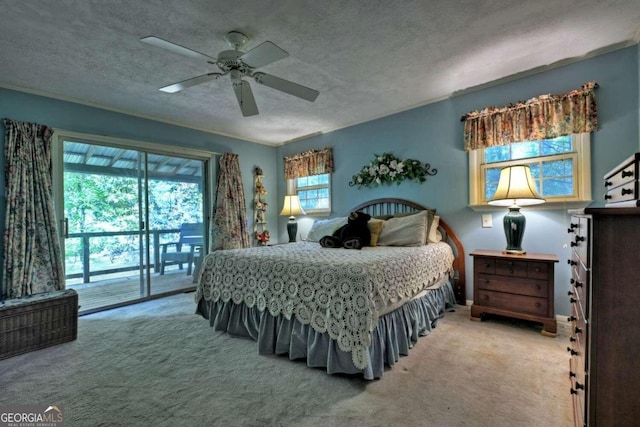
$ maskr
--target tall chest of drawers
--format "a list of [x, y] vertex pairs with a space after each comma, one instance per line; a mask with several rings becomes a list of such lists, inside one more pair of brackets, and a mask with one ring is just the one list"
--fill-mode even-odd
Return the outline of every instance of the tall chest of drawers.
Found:
[[571, 218], [569, 229], [572, 251], [569, 263], [571, 270], [571, 287], [569, 294], [571, 304], [570, 329], [570, 341], [567, 349], [570, 353], [569, 374], [576, 426], [631, 426], [640, 424], [640, 268], [640, 208], [596, 208], [570, 212]]

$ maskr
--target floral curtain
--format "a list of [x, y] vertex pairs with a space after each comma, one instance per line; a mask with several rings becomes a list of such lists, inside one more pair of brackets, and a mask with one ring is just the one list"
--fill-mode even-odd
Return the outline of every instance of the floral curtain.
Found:
[[28, 295], [55, 290], [64, 289], [64, 272], [56, 225], [52, 192], [51, 161], [51, 140], [52, 130], [48, 126], [5, 119], [5, 148], [6, 210], [3, 263], [3, 283], [2, 298], [16, 298]]
[[291, 179], [334, 172], [333, 171], [333, 157], [331, 148], [325, 148], [321, 150], [313, 150], [285, 157], [284, 159], [285, 179]]
[[220, 168], [216, 192], [216, 198], [211, 227], [211, 250], [236, 249], [250, 247], [250, 237], [248, 229], [246, 207], [240, 167], [237, 154], [225, 153], [220, 160]]
[[466, 151], [501, 145], [507, 145], [515, 142], [537, 140], [593, 131], [597, 130], [597, 105], [594, 91], [598, 86], [596, 82], [587, 82], [580, 88], [561, 95], [544, 95], [504, 107], [488, 107], [480, 111], [472, 111], [462, 117], [464, 124], [464, 146]]

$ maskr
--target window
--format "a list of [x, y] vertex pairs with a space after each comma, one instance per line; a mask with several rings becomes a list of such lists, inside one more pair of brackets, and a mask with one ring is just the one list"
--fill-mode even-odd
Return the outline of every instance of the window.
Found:
[[294, 193], [298, 195], [303, 209], [308, 213], [331, 213], [331, 197], [330, 174], [326, 174], [314, 175], [290, 180]]
[[585, 133], [549, 139], [523, 142], [469, 151], [470, 185], [470, 204], [472, 208], [490, 207], [486, 204], [492, 197], [497, 187], [501, 169], [507, 166], [519, 164], [529, 165], [539, 193], [545, 198], [547, 207], [562, 204], [562, 208], [569, 207], [582, 207], [591, 202], [590, 153], [590, 133]]

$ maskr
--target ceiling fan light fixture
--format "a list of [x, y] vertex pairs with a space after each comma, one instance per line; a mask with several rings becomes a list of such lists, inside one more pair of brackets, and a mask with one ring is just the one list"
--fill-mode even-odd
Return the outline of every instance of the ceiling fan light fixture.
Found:
[[248, 37], [244, 34], [240, 32], [236, 31], [230, 31], [224, 37], [227, 42], [230, 46], [236, 50], [240, 50], [248, 41]]

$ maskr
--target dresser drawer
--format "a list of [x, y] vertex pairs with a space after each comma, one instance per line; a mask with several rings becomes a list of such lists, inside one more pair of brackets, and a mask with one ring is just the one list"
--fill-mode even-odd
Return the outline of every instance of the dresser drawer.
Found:
[[[574, 425], [577, 427], [583, 427], [584, 425], [586, 380], [584, 370], [577, 366], [576, 359], [572, 357], [569, 362], [570, 380], [570, 392], [572, 396], [572, 400], [574, 412], [575, 421]], [[583, 385], [585, 389], [576, 387], [578, 384]]]
[[495, 274], [495, 258], [478, 257], [474, 257], [474, 271], [478, 273]]
[[478, 274], [477, 279], [477, 285], [478, 289], [495, 291], [500, 292], [507, 292], [507, 293], [545, 298], [548, 294], [548, 283], [545, 281], [523, 278], [510, 278], [505, 276], [501, 276], [484, 274]]
[[495, 259], [495, 274], [500, 275], [512, 277], [527, 277], [527, 261], [522, 261], [506, 259]]
[[640, 160], [640, 153], [636, 153], [628, 158], [618, 166], [604, 176], [604, 186], [607, 191], [616, 187], [618, 187], [628, 182], [640, 179], [638, 167], [638, 163]]
[[580, 301], [581, 305], [584, 310], [585, 315], [589, 316], [588, 310], [589, 304], [588, 297], [589, 293], [587, 289], [588, 285], [588, 276], [589, 272], [579, 263], [571, 269], [571, 277], [570, 282], [572, 286], [572, 290], [576, 298]]
[[541, 316], [547, 316], [548, 310], [548, 301], [544, 298], [540, 298], [529, 296], [512, 294], [482, 289], [478, 289], [478, 295], [479, 299], [478, 304], [489, 307], [508, 310], [512, 310], [514, 307], [518, 307], [518, 312]]
[[606, 203], [613, 203], [625, 201], [638, 199], [638, 181], [631, 181], [620, 186], [608, 190], [604, 198]]
[[568, 351], [578, 359], [579, 367], [584, 371], [588, 369], [588, 360], [587, 347], [586, 345], [588, 337], [588, 324], [584, 316], [582, 306], [578, 303], [571, 304], [572, 312], [570, 319], [569, 344]]
[[590, 264], [589, 253], [589, 235], [590, 225], [589, 218], [583, 217], [572, 217], [568, 232], [572, 235], [570, 245], [576, 258], [585, 266], [589, 268]]

